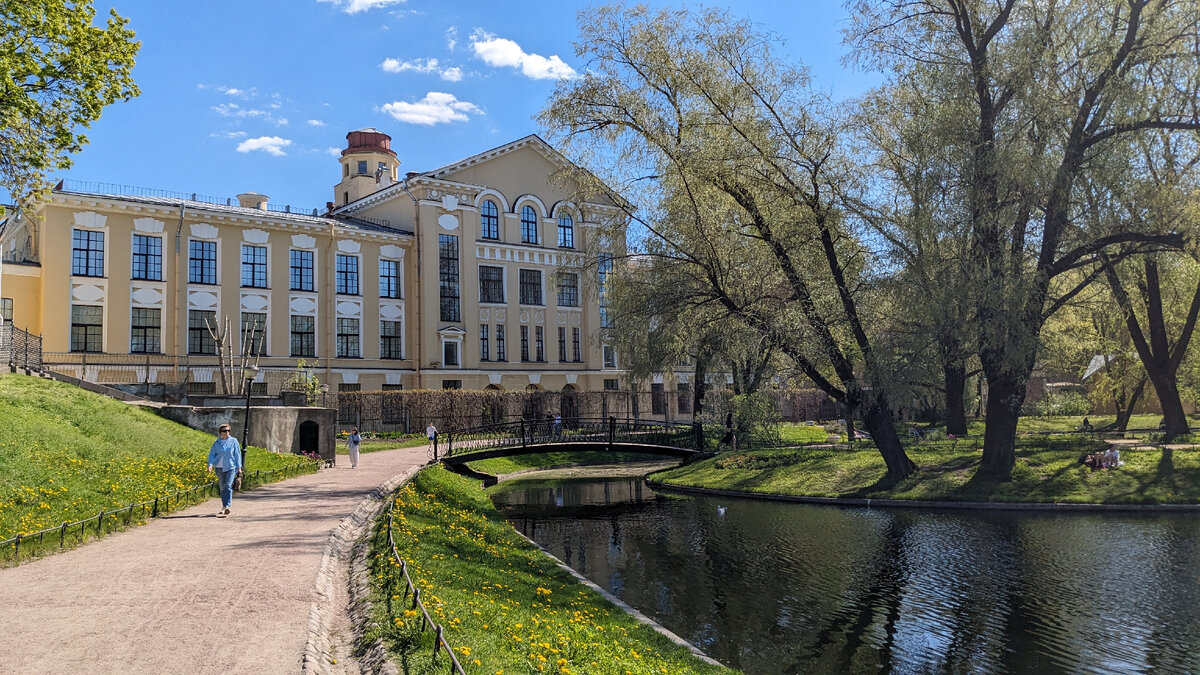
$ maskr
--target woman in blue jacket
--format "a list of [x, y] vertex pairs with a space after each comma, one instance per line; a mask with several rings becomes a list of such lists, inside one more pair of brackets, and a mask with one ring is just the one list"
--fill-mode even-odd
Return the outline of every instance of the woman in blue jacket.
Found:
[[213, 473], [215, 469], [219, 482], [219, 491], [222, 502], [222, 508], [216, 513], [217, 517], [224, 517], [229, 514], [235, 476], [242, 474], [242, 458], [240, 445], [237, 439], [230, 435], [230, 426], [226, 424], [221, 424], [218, 430], [218, 437], [211, 447], [208, 459], [208, 472]]

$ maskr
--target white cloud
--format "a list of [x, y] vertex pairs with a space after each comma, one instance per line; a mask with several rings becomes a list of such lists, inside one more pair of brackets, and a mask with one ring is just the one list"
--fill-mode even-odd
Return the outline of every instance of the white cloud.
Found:
[[387, 58], [380, 64], [380, 68], [386, 72], [394, 73], [411, 72], [426, 74], [437, 73], [444, 81], [456, 82], [460, 81], [463, 75], [462, 70], [456, 67], [444, 68], [440, 67], [438, 59], [434, 58], [425, 59], [421, 58], [410, 61], [403, 61], [393, 58]]
[[458, 121], [469, 121], [468, 113], [482, 114], [481, 110], [473, 103], [457, 100], [453, 94], [438, 92], [428, 92], [421, 101], [411, 103], [398, 101], [381, 106], [381, 110], [401, 122], [430, 126], [442, 123]]
[[284, 126], [288, 125], [289, 121], [287, 118], [280, 118], [275, 122], [280, 126]]
[[402, 4], [407, 0], [319, 0], [317, 1], [331, 3], [348, 14], [354, 14], [378, 8], [391, 6], [393, 5]]
[[519, 68], [524, 75], [532, 79], [555, 79], [572, 78], [576, 76], [576, 72], [556, 55], [548, 57], [527, 53], [514, 41], [496, 36], [481, 29], [476, 29], [471, 36], [471, 43], [474, 54], [490, 66]]
[[337, 147], [331, 146], [327, 148], [326, 153], [334, 157], [341, 157], [341, 149]]
[[217, 138], [223, 138], [230, 139], [239, 138], [247, 135], [246, 131], [227, 131], [223, 132], [218, 132], [210, 134], [210, 137]]
[[275, 156], [286, 156], [284, 149], [292, 144], [292, 140], [274, 136], [264, 136], [243, 141], [236, 148], [237, 152], [246, 153], [258, 150], [263, 151]]
[[316, 119], [310, 119], [305, 122], [309, 125], [316, 127], [323, 127], [327, 125], [324, 121]]
[[457, 36], [458, 34], [456, 26], [451, 26], [445, 33], [447, 49], [452, 52], [457, 44]]
[[266, 111], [258, 109], [250, 109], [242, 108], [234, 103], [223, 103], [211, 108], [221, 116], [229, 117], [246, 118], [265, 117], [269, 115]]

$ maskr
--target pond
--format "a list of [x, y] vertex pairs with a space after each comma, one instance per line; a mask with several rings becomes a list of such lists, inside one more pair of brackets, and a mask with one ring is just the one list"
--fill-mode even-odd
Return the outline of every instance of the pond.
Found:
[[582, 574], [723, 663], [750, 673], [841, 672], [1200, 672], [1200, 519], [1195, 515], [1071, 514], [849, 508], [654, 494], [639, 478], [504, 482], [493, 491], [493, 500], [515, 527]]

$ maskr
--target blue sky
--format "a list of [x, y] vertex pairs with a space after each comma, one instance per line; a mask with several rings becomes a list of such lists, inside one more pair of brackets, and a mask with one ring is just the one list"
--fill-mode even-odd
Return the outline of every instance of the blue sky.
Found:
[[[583, 66], [574, 54], [577, 14], [593, 3], [405, 0], [209, 0], [200, 4], [157, 0], [97, 1], [98, 20], [112, 7], [129, 19], [143, 45], [133, 74], [143, 94], [131, 102], [114, 104], [86, 132], [90, 140], [69, 171], [54, 176], [225, 198], [250, 190], [267, 194], [273, 204], [322, 209], [340, 176], [335, 157], [350, 130], [372, 126], [391, 135], [403, 171], [426, 171], [542, 130], [532, 119], [552, 92], [556, 77], [576, 73]], [[784, 53], [810, 67], [816, 84], [839, 98], [858, 95], [880, 78], [842, 67], [841, 32], [846, 17], [840, 3], [814, 0], [755, 0], [737, 3], [733, 11], [786, 38]]]

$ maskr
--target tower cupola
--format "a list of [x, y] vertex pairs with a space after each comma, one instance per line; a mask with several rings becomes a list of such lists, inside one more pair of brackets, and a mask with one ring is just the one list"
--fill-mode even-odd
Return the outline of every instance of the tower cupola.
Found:
[[341, 152], [339, 160], [341, 167], [341, 180], [335, 187], [334, 203], [341, 206], [389, 186], [397, 181], [397, 173], [400, 162], [391, 147], [391, 136], [372, 128], [365, 128], [349, 132], [346, 136], [347, 146]]

